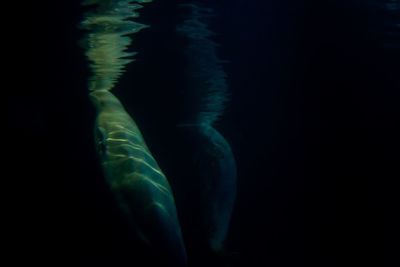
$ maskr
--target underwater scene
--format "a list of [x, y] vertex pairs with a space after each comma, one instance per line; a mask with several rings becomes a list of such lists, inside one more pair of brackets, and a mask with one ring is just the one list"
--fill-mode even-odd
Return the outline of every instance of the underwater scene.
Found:
[[396, 227], [396, 181], [400, 175], [399, 139], [400, 111], [400, 0], [326, 0], [80, 0], [46, 1], [28, 3], [20, 13], [24, 26], [15, 31], [22, 36], [23, 51], [30, 51], [30, 64], [19, 68], [20, 77], [13, 80], [15, 88], [5, 99], [11, 134], [4, 141], [10, 163], [5, 163], [17, 184], [10, 192], [15, 200], [10, 209], [16, 222], [15, 247], [17, 251], [28, 251], [18, 258], [44, 266], [64, 266], [257, 267], [289, 267], [397, 266], [396, 249], [391, 245]]

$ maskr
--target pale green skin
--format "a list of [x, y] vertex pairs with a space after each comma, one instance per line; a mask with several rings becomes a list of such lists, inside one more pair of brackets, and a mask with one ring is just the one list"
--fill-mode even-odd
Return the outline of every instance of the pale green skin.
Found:
[[175, 266], [184, 266], [186, 262], [186, 254], [179, 224], [173, 195], [169, 183], [151, 154], [136, 124], [126, 111], [121, 103], [113, 94], [106, 90], [93, 91], [90, 95], [98, 113], [95, 128], [96, 140], [105, 176], [125, 217], [130, 220], [136, 232], [143, 241], [155, 249], [163, 252]]

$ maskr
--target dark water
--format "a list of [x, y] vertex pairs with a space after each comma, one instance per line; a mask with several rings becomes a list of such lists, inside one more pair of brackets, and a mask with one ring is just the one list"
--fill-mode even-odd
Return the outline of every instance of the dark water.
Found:
[[[222, 1], [211, 2], [218, 16], [211, 28], [218, 34], [215, 39], [221, 44], [220, 57], [230, 61], [226, 68], [232, 99], [218, 127], [231, 143], [238, 164], [238, 195], [227, 245], [227, 257], [214, 266], [364, 266], [394, 266], [394, 248], [390, 245], [394, 238], [396, 189], [393, 182], [399, 177], [399, 103], [400, 97], [399, 74], [399, 33], [393, 25], [399, 22], [399, 14], [384, 7], [385, 1], [296, 1], [292, 0], [272, 1]], [[136, 248], [129, 243], [108, 192], [97, 164], [92, 135], [92, 125], [95, 114], [88, 100], [86, 82], [89, 71], [82, 51], [76, 44], [82, 33], [76, 27], [83, 14], [78, 1], [41, 1], [26, 6], [28, 20], [21, 30], [32, 64], [20, 66], [21, 79], [15, 80], [16, 89], [6, 101], [7, 117], [11, 118], [11, 136], [4, 140], [5, 146], [10, 148], [11, 170], [18, 185], [11, 187], [9, 198], [12, 224], [16, 229], [13, 244], [26, 258], [54, 266], [140, 266]], [[150, 148], [168, 177], [191, 171], [178, 163], [180, 156], [174, 148], [178, 142], [175, 127], [181, 115], [181, 100], [179, 95], [182, 45], [174, 30], [180, 15], [176, 1], [158, 0], [142, 9], [140, 21], [153, 26], [138, 34], [134, 46], [139, 53], [114, 92], [122, 99], [140, 127]]]

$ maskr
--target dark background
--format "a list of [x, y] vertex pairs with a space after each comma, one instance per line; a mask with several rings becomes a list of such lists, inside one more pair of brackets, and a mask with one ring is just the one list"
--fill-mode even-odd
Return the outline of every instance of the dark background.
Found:
[[[238, 166], [238, 196], [227, 245], [226, 266], [394, 266], [395, 248], [390, 244], [395, 240], [396, 190], [394, 181], [399, 177], [399, 53], [399, 39], [394, 26], [400, 15], [387, 9], [384, 1], [318, 1], [304, 0], [228, 1], [206, 1], [220, 15], [211, 26], [218, 35], [214, 38], [221, 44], [220, 57], [231, 62], [225, 66], [232, 97], [224, 118], [217, 126], [233, 146]], [[19, 65], [17, 78], [12, 81], [16, 89], [7, 95], [5, 106], [11, 129], [4, 142], [7, 152], [7, 163], [16, 185], [5, 189], [13, 228], [10, 246], [26, 259], [56, 266], [114, 266], [118, 258], [135, 266], [135, 251], [131, 251], [116, 212], [96, 161], [92, 135], [92, 127], [95, 114], [88, 99], [86, 81], [89, 73], [82, 49], [76, 44], [83, 34], [76, 28], [83, 13], [78, 1], [41, 1], [25, 5], [20, 14], [24, 26], [17, 28], [23, 55], [28, 52], [29, 63]], [[174, 127], [182, 111], [179, 96], [182, 43], [173, 33], [180, 14], [175, 1], [159, 1], [146, 5], [139, 20], [152, 26], [138, 34], [134, 49], [140, 52], [115, 91], [140, 126], [150, 148], [168, 177], [191, 170], [177, 169], [179, 156], [172, 148], [176, 142]]]

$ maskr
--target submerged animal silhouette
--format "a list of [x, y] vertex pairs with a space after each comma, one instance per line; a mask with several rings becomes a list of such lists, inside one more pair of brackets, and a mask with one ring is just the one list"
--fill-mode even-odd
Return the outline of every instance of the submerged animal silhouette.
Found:
[[138, 16], [136, 10], [142, 7], [138, 3], [151, 2], [147, 0], [85, 0], [83, 5], [94, 5], [91, 12], [87, 12], [80, 26], [87, 31], [82, 43], [86, 49], [86, 54], [91, 64], [92, 75], [89, 79], [89, 88], [91, 100], [96, 109], [95, 138], [98, 152], [104, 174], [121, 212], [144, 243], [159, 254], [167, 266], [186, 266], [186, 253], [176, 210], [173, 193], [167, 180], [147, 146], [136, 123], [127, 112], [118, 98], [109, 91], [113, 88], [124, 71], [125, 65], [132, 61], [133, 53], [125, 52], [132, 39], [126, 35], [134, 33], [147, 26], [128, 20]]

